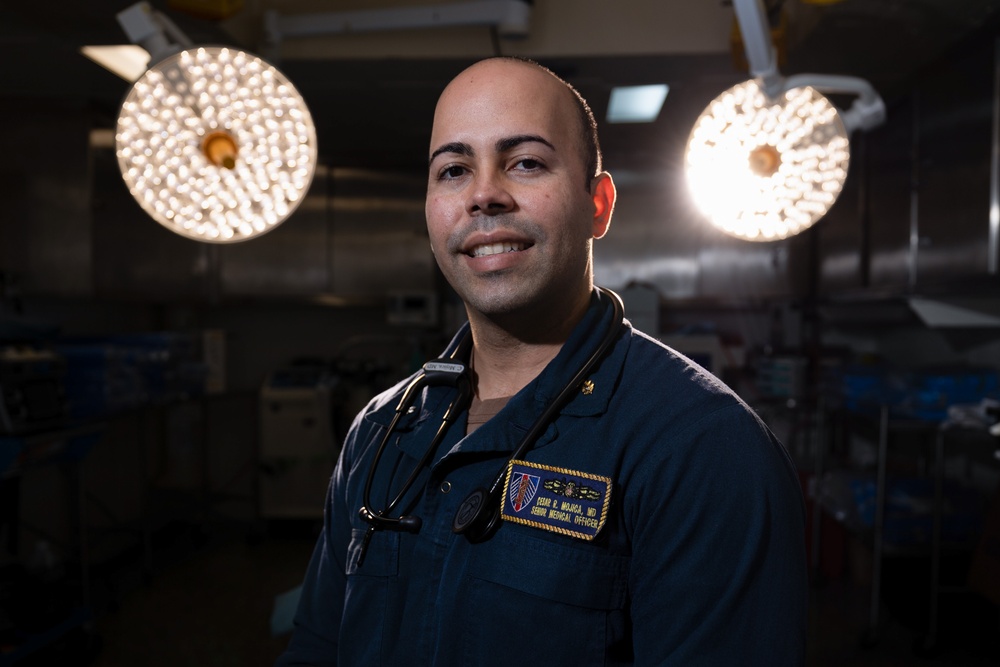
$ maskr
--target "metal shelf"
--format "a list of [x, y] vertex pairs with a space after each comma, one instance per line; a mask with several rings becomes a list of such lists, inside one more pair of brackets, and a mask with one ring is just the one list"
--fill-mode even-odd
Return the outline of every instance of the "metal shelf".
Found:
[[[929, 574], [931, 599], [928, 614], [928, 629], [920, 647], [927, 651], [936, 645], [938, 628], [938, 608], [941, 595], [966, 589], [940, 585], [942, 556], [949, 552], [969, 552], [976, 546], [975, 542], [944, 540], [943, 533], [945, 462], [945, 442], [971, 438], [980, 442], [991, 437], [984, 431], [913, 419], [900, 420], [891, 418], [889, 405], [881, 405], [874, 415], [852, 415], [844, 421], [844, 426], [849, 430], [875, 436], [877, 444], [876, 466], [876, 492], [874, 526], [859, 531], [856, 526], [848, 526], [852, 533], [873, 549], [869, 615], [862, 641], [863, 645], [873, 645], [878, 642], [883, 557], [931, 557]], [[909, 545], [896, 544], [886, 539], [886, 507], [889, 483], [887, 469], [890, 435], [899, 432], [923, 439], [933, 447], [929, 471], [934, 490], [930, 543]], [[820, 536], [819, 527], [822, 514], [829, 511], [817, 498], [813, 508], [813, 568], [818, 571], [818, 560]], [[816, 464], [817, 479], [824, 473], [826, 441], [821, 438]]]

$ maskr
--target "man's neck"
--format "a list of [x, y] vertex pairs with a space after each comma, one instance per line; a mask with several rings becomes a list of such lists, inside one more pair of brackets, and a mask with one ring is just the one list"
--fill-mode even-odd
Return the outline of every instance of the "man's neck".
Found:
[[541, 373], [551, 360], [558, 354], [570, 333], [586, 311], [589, 301], [589, 292], [587, 298], [581, 301], [566, 312], [541, 319], [533, 318], [526, 324], [526, 318], [520, 318], [520, 322], [525, 323], [522, 331], [508, 322], [503, 322], [475, 313], [469, 313], [474, 343], [471, 361], [476, 396], [481, 400], [485, 400], [514, 395]]
[[484, 336], [477, 339], [472, 354], [472, 365], [476, 396], [482, 400], [511, 396], [515, 394], [537, 376], [558, 353], [562, 346], [562, 341], [557, 343], [537, 344], [526, 343], [515, 338], [510, 338], [506, 341], [494, 340], [487, 342], [483, 339], [492, 337]]

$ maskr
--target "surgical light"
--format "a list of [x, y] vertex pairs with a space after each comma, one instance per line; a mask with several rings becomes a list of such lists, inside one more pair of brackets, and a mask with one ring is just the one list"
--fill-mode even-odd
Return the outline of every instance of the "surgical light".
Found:
[[152, 52], [152, 66], [137, 80], [125, 97], [118, 119], [115, 138], [119, 166], [129, 191], [148, 215], [171, 231], [195, 240], [213, 243], [227, 243], [251, 239], [272, 230], [292, 214], [304, 198], [315, 172], [317, 157], [316, 137], [313, 121], [301, 95], [283, 74], [261, 58], [241, 50], [212, 46], [169, 50], [169, 55]]
[[[786, 238], [811, 227], [826, 214], [840, 194], [847, 176], [850, 156], [849, 137], [854, 129], [869, 129], [884, 121], [885, 104], [867, 82], [853, 77], [804, 73], [784, 79], [778, 72], [761, 0], [734, 0], [734, 7], [743, 37], [753, 79], [737, 85], [717, 96], [699, 116], [690, 134], [685, 153], [685, 179], [694, 204], [713, 226], [732, 236], [751, 241], [771, 241]], [[845, 113], [836, 108], [820, 91], [854, 94], [858, 98]]]
[[714, 226], [731, 235], [748, 240], [776, 240], [796, 234], [812, 225], [823, 216], [839, 195], [846, 177], [849, 159], [848, 135], [837, 111], [829, 101], [812, 87], [802, 87], [783, 92], [775, 99], [768, 98], [755, 81], [746, 81], [724, 92], [709, 105], [697, 120], [690, 137], [685, 158], [687, 184], [696, 205]]

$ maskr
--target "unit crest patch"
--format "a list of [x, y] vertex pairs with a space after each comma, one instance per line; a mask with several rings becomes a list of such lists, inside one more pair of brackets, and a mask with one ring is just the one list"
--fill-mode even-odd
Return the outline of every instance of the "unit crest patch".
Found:
[[589, 541], [595, 538], [605, 523], [611, 496], [612, 480], [607, 477], [524, 461], [513, 460], [508, 463], [501, 516], [505, 520], [526, 525]]

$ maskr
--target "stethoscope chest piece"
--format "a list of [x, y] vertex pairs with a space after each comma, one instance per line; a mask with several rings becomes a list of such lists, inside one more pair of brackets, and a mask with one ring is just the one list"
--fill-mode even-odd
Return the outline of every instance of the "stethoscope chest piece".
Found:
[[500, 521], [500, 514], [499, 505], [492, 501], [490, 492], [484, 488], [477, 488], [464, 499], [455, 515], [452, 528], [454, 533], [464, 535], [471, 543], [477, 543], [489, 538], [497, 527]]

